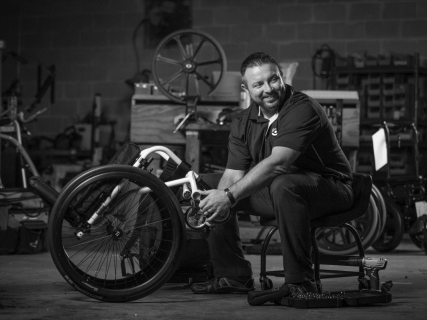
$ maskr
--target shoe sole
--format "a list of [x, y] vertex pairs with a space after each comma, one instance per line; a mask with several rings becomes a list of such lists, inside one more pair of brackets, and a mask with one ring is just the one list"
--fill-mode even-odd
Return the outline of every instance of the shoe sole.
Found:
[[216, 291], [208, 292], [200, 292], [194, 291], [192, 288], [192, 292], [198, 294], [244, 294], [255, 290], [255, 288], [247, 289], [240, 289], [229, 287], [220, 287], [222, 288], [218, 288]]

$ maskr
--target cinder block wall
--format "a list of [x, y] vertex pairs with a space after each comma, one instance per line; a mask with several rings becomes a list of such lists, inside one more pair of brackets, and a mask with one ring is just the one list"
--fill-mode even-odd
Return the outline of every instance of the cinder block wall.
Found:
[[[139, 22], [144, 18], [144, 0], [1, 0], [0, 5], [0, 38], [6, 41], [8, 50], [18, 52], [30, 62], [26, 65], [18, 66], [10, 56], [5, 60], [3, 68], [3, 90], [19, 75], [22, 84], [24, 105], [30, 103], [36, 91], [37, 63], [47, 66], [55, 63], [57, 70], [56, 104], [36, 123], [28, 126], [34, 135], [54, 136], [84, 117], [91, 110], [94, 94], [101, 93], [104, 112], [109, 119], [117, 121], [117, 138], [121, 141], [127, 140], [130, 118], [130, 101], [133, 91], [124, 81], [137, 73], [137, 62], [132, 43], [132, 35]], [[193, 16], [193, 28], [209, 33], [222, 45], [227, 57], [229, 70], [238, 71], [241, 60], [251, 52], [262, 50], [271, 53], [280, 61], [299, 61], [299, 66], [293, 84], [299, 90], [312, 88], [311, 56], [324, 42], [341, 55], [366, 51], [373, 56], [382, 53], [410, 53], [419, 52], [423, 61], [427, 59], [427, 0], [392, 1], [388, 0], [260, 0], [192, 0]], [[153, 50], [142, 46], [143, 29], [138, 33], [137, 46], [141, 68], [150, 69]], [[43, 105], [48, 105], [48, 94], [43, 99]]]

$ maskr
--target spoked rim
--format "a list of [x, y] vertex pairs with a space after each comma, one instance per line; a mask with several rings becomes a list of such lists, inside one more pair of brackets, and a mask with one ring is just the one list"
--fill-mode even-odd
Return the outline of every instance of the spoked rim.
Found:
[[[316, 232], [315, 236], [317, 241], [319, 251], [323, 254], [352, 254], [357, 252], [358, 248], [354, 238], [350, 231], [345, 228], [338, 227], [336, 228], [319, 228]], [[366, 248], [371, 244], [374, 239], [378, 224], [378, 210], [372, 195], [370, 198], [370, 203], [368, 209], [364, 215], [359, 218], [354, 220], [350, 223], [358, 232], [364, 248]]]
[[[140, 170], [132, 168], [131, 172], [124, 172], [132, 167], [126, 166], [125, 170], [118, 168], [123, 166], [108, 166], [103, 170], [98, 170], [93, 174], [74, 181], [59, 200], [61, 204], [54, 207], [56, 219], [52, 219], [51, 228], [57, 231], [51, 234], [51, 252], [58, 269], [70, 283], [84, 293], [99, 299], [111, 301], [128, 301], [140, 298], [154, 291], [164, 283], [172, 273], [175, 259], [179, 256], [183, 231], [177, 204], [164, 189], [170, 190], [152, 178], [157, 178], [145, 172], [142, 176]], [[122, 188], [103, 214], [84, 235], [81, 240], [77, 239], [75, 232], [82, 229], [76, 227], [75, 219], [68, 218], [78, 212], [87, 218], [93, 214], [93, 209], [86, 204], [99, 203], [105, 199], [103, 187], [107, 183], [115, 184], [122, 183]], [[143, 194], [139, 191], [144, 187], [149, 187], [153, 192]]]
[[[227, 63], [225, 54], [221, 46], [213, 37], [206, 33], [189, 29], [175, 32], [169, 35], [161, 41], [155, 50], [152, 65], [152, 71], [155, 83], [160, 91], [167, 97], [175, 102], [184, 104], [189, 96], [201, 96], [205, 94], [211, 94], [218, 85], [223, 75], [227, 69]], [[217, 72], [215, 78], [213, 72]]]

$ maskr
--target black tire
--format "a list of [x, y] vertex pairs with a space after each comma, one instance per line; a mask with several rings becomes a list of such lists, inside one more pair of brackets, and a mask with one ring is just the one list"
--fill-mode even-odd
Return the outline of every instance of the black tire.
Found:
[[[176, 269], [185, 235], [185, 229], [179, 203], [169, 188], [155, 176], [143, 170], [129, 166], [119, 165], [106, 165], [89, 170], [77, 176], [66, 185], [53, 207], [49, 222], [50, 251], [54, 262], [58, 270], [68, 283], [84, 294], [95, 299], [112, 302], [121, 302], [139, 299], [155, 291], [167, 281]], [[115, 186], [122, 182], [122, 187], [103, 213], [84, 234], [81, 240], [77, 239], [74, 232], [85, 229], [78, 226], [93, 215], [93, 207], [98, 207], [111, 193], [111, 186]], [[138, 192], [144, 186], [152, 190], [148, 193]]]
[[385, 202], [387, 211], [387, 216], [385, 226], [383, 231], [377, 239], [372, 245], [375, 250], [379, 252], [389, 252], [394, 250], [400, 243], [403, 237], [404, 231], [404, 226], [402, 216], [400, 212], [399, 207], [395, 204], [393, 200], [388, 197], [384, 197]]
[[379, 189], [374, 185], [372, 185], [372, 194], [376, 203], [378, 210], [379, 221], [378, 226], [377, 235], [375, 239], [382, 233], [385, 226], [386, 219], [387, 215], [387, 211], [384, 199]]

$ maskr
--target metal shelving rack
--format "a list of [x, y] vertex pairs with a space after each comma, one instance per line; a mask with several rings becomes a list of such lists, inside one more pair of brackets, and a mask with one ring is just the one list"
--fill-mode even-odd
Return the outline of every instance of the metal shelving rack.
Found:
[[[427, 68], [420, 67], [420, 61], [419, 54], [415, 53], [412, 60], [408, 58], [407, 65], [401, 65], [383, 65], [356, 67], [357, 66], [345, 67], [336, 67], [334, 71], [335, 81], [338, 90], [358, 90], [362, 99], [360, 126], [361, 126], [361, 132], [370, 130], [375, 131], [379, 128], [384, 121], [395, 127], [400, 128], [411, 127], [413, 123], [417, 129], [421, 128], [424, 138], [427, 138], [427, 107], [425, 104], [420, 111], [421, 104], [420, 87], [422, 83], [421, 78], [427, 77]], [[395, 110], [400, 107], [394, 104], [394, 100], [386, 106], [384, 97], [385, 79], [393, 81], [400, 77], [402, 81], [400, 83], [404, 85], [406, 89], [405, 94], [405, 103], [401, 109], [401, 113], [394, 111], [390, 112], [387, 110]], [[410, 142], [399, 138], [399, 146], [403, 148], [412, 149], [417, 164], [415, 172], [418, 172], [419, 148], [424, 149], [427, 147], [426, 139], [415, 146]], [[372, 146], [372, 143], [365, 137], [361, 137], [361, 148]], [[372, 98], [369, 94], [369, 88], [378, 89], [378, 93], [374, 92], [373, 97], [377, 94], [378, 100], [367, 100]], [[370, 77], [378, 82], [370, 82]], [[369, 106], [368, 103], [373, 101], [376, 103]], [[407, 83], [410, 78], [414, 84]], [[395, 141], [391, 145], [396, 146]], [[347, 87], [345, 82], [348, 78]]]

